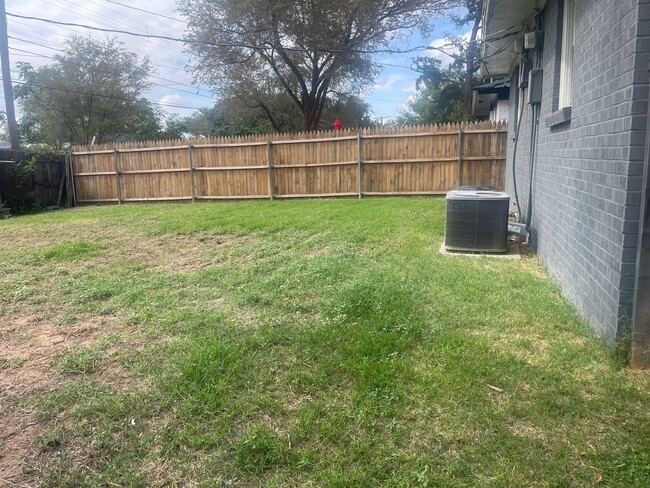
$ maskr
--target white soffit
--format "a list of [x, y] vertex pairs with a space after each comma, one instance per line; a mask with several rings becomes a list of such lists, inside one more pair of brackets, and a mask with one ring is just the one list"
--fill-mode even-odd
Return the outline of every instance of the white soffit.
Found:
[[523, 36], [523, 32], [514, 37], [507, 34], [515, 33], [523, 28], [521, 24], [532, 16], [536, 9], [541, 10], [548, 0], [485, 0], [482, 33], [483, 39], [481, 51], [482, 58], [481, 73], [484, 78], [496, 78], [510, 75], [513, 62], [516, 58], [514, 52], [515, 38]]

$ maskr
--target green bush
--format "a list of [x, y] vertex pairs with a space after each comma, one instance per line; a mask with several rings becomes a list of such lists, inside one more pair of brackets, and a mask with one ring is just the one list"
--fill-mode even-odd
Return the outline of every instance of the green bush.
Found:
[[18, 161], [13, 165], [14, 173], [14, 190], [12, 194], [7, 197], [6, 206], [10, 208], [13, 214], [22, 214], [31, 212], [40, 209], [40, 205], [36, 194], [33, 187], [33, 180], [36, 162], [36, 158], [32, 157], [29, 161]]

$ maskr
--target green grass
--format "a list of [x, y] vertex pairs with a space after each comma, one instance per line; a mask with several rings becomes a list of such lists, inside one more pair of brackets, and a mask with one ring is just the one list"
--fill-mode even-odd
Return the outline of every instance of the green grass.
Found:
[[98, 352], [88, 347], [81, 347], [79, 349], [68, 351], [57, 358], [58, 365], [62, 372], [72, 374], [91, 374], [97, 372], [100, 359]]
[[100, 246], [82, 241], [77, 242], [67, 242], [55, 245], [47, 249], [41, 253], [42, 258], [47, 260], [64, 261], [86, 260], [99, 255]]
[[439, 255], [444, 225], [444, 202], [436, 199], [392, 199], [107, 207], [82, 209], [10, 219], [0, 226], [10, 246], [0, 263], [0, 320], [28, 313], [48, 317], [63, 330], [101, 319], [111, 324], [97, 342], [63, 350], [53, 358], [53, 367], [62, 377], [58, 388], [22, 399], [36, 412], [42, 434], [28, 474], [45, 486], [164, 486], [176, 484], [204, 486], [514, 486], [650, 486], [650, 379], [622, 368], [620, 354], [593, 336], [532, 256], [513, 262]]

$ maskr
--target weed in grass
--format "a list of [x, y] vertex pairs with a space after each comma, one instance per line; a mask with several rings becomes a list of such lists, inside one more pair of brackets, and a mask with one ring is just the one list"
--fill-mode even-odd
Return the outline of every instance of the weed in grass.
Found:
[[243, 436], [239, 440], [236, 447], [236, 454], [239, 467], [244, 471], [255, 473], [259, 473], [271, 469], [279, 467], [287, 461], [289, 454], [285, 441], [279, 438], [277, 434], [264, 425], [255, 424], [251, 426], [248, 432]]
[[361, 324], [372, 330], [409, 336], [421, 332], [422, 320], [423, 290], [396, 270], [381, 270], [373, 267], [365, 274], [344, 288], [333, 301], [333, 316], [349, 323]]
[[0, 371], [13, 369], [21, 367], [27, 360], [24, 358], [0, 358]]
[[57, 363], [61, 371], [68, 374], [92, 374], [98, 371], [101, 361], [101, 353], [94, 349], [89, 347], [81, 347], [75, 350], [70, 350], [57, 358]]
[[620, 368], [625, 368], [630, 364], [632, 347], [632, 335], [630, 326], [625, 326], [622, 333], [616, 338], [614, 347], [611, 354], [611, 361], [614, 366]]

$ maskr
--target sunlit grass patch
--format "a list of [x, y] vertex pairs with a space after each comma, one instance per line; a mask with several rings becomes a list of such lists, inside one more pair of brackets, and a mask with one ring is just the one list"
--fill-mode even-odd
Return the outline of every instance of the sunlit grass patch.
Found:
[[103, 247], [98, 244], [81, 241], [75, 242], [66, 242], [51, 247], [43, 251], [40, 255], [44, 260], [61, 261], [68, 261], [87, 260], [100, 255]]

